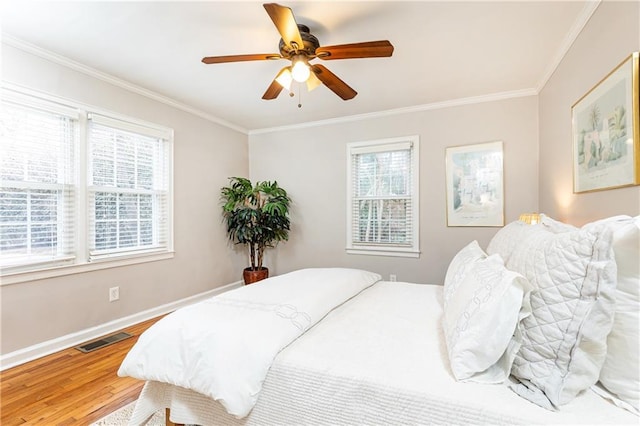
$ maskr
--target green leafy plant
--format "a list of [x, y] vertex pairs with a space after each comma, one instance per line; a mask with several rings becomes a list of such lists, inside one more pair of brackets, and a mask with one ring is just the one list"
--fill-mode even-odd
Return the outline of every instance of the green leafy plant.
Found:
[[284, 189], [278, 186], [276, 181], [269, 181], [257, 182], [254, 186], [249, 179], [238, 177], [231, 177], [229, 186], [221, 187], [221, 198], [223, 202], [223, 215], [226, 225], [229, 240], [237, 244], [243, 244], [248, 246], [251, 270], [263, 269], [264, 248], [273, 247], [280, 241], [287, 240], [290, 228], [289, 209], [291, 200]]

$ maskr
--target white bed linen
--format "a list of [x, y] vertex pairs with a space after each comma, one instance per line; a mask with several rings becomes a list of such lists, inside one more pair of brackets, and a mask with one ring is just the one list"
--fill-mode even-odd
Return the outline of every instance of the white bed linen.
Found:
[[142, 334], [137, 342], [127, 355], [118, 371], [118, 375], [168, 383], [196, 391], [220, 402], [230, 414], [240, 417], [246, 416], [256, 403], [263, 383], [273, 360], [279, 351], [324, 317], [327, 313], [379, 280], [381, 275], [362, 270], [343, 268], [315, 268], [300, 270], [274, 277], [257, 284], [236, 289], [179, 310], [162, 319]]
[[638, 424], [638, 417], [617, 407], [590, 391], [585, 392], [557, 412], [548, 411], [519, 397], [505, 386], [455, 382], [449, 368], [442, 330], [442, 286], [403, 283], [379, 282], [338, 308], [279, 354], [271, 367], [256, 405], [248, 417], [239, 420], [227, 414], [219, 404], [195, 392], [159, 383], [147, 382], [138, 402], [131, 424], [139, 424], [149, 415], [163, 407], [171, 407], [172, 421], [208, 425], [239, 425], [366, 424], [371, 425], [414, 424]]

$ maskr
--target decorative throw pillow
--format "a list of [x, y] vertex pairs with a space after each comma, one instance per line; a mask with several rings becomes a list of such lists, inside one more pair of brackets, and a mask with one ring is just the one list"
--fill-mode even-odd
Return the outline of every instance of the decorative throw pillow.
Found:
[[446, 310], [450, 299], [456, 290], [461, 281], [461, 277], [465, 274], [467, 269], [476, 261], [487, 257], [487, 255], [481, 248], [476, 240], [474, 240], [458, 252], [454, 257], [450, 263], [445, 278], [443, 293], [443, 301], [444, 309]]
[[515, 354], [520, 346], [521, 334], [518, 329], [518, 322], [530, 312], [527, 296], [531, 286], [524, 277], [505, 268], [502, 259], [497, 255], [487, 257], [475, 241], [459, 252], [450, 264], [445, 281], [445, 293], [448, 299], [444, 311], [443, 324], [451, 368], [454, 376], [457, 380], [490, 383], [501, 383], [508, 377]]
[[[633, 218], [624, 214], [587, 224], [583, 228], [597, 231], [602, 227], [609, 227], [613, 233], [612, 243], [617, 269], [616, 306], [612, 330], [607, 338], [607, 355], [600, 374], [600, 382], [592, 387], [595, 392], [622, 407], [640, 416], [640, 246], [640, 216]], [[578, 229], [544, 215], [541, 223], [548, 229], [555, 233], [573, 231]]]
[[616, 268], [611, 245], [612, 235], [608, 228], [582, 229], [558, 233], [551, 232], [541, 224], [526, 227], [518, 236], [518, 241], [506, 265], [508, 269], [518, 272], [525, 276], [534, 287], [530, 299], [533, 313], [521, 322], [523, 343], [514, 360], [512, 374], [521, 383], [512, 387], [518, 394], [545, 408], [553, 409], [569, 402], [580, 392], [588, 388], [597, 381], [606, 356], [606, 340], [612, 326], [615, 303]]

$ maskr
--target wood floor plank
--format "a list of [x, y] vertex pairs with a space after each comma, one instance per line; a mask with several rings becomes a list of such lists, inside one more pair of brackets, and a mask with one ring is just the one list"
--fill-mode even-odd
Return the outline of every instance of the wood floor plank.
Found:
[[67, 349], [13, 368], [0, 372], [0, 424], [4, 426], [45, 425], [86, 425], [137, 399], [143, 385], [141, 381], [126, 377], [122, 378], [117, 376], [117, 371], [126, 354], [136, 341], [139, 335], [162, 317], [158, 317], [122, 330], [135, 336], [89, 353], [83, 353], [73, 348]]

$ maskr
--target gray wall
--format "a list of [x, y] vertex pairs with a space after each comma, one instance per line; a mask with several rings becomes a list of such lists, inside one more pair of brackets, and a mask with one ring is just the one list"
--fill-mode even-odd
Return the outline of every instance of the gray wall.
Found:
[[632, 52], [640, 50], [640, 2], [615, 2], [605, 1], [600, 5], [559, 66], [539, 95], [540, 121], [540, 211], [558, 219], [578, 225], [597, 219], [619, 214], [640, 215], [640, 186], [587, 193], [573, 194], [571, 123], [571, 106], [586, 93]]
[[[38, 343], [92, 327], [240, 280], [245, 258], [229, 248], [220, 215], [219, 188], [226, 184], [228, 176], [248, 174], [248, 155], [247, 136], [177, 109], [3, 44], [2, 57], [3, 80], [166, 126], [174, 129], [174, 227], [175, 255], [173, 259], [3, 286], [0, 287], [1, 309], [1, 342], [3, 354]], [[108, 303], [108, 287], [120, 285], [120, 301]]]
[[[538, 137], [537, 96], [519, 98], [374, 118], [358, 121], [267, 133], [249, 135], [251, 178], [259, 180], [276, 180], [289, 191], [294, 203], [292, 207], [292, 230], [289, 241], [268, 252], [267, 264], [278, 273], [311, 266], [347, 266], [363, 268], [380, 273], [388, 279], [389, 274], [396, 274], [398, 280], [425, 283], [442, 283], [448, 262], [459, 249], [475, 238], [484, 247], [498, 228], [474, 228], [446, 227], [445, 194], [445, 147], [500, 140], [504, 141], [505, 221], [517, 220], [518, 214], [537, 210], [538, 190], [537, 173]], [[416, 259], [346, 254], [346, 146], [347, 142], [387, 138], [415, 134], [420, 136], [420, 257]]]

